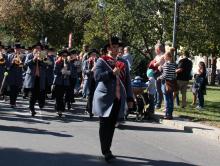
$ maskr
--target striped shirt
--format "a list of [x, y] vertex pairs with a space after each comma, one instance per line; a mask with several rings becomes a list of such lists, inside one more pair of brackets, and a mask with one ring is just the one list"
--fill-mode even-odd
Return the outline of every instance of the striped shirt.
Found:
[[171, 62], [166, 62], [163, 67], [163, 72], [161, 76], [160, 75], [160, 79], [169, 80], [175, 80], [176, 78], [176, 64]]

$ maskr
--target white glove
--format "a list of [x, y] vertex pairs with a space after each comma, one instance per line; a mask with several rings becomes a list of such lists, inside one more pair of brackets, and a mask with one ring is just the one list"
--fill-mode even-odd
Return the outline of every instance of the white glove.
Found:
[[61, 71], [62, 74], [64, 75], [66, 73], [66, 69], [63, 68]]
[[52, 85], [51, 87], [51, 91], [53, 91], [55, 89], [55, 85]]

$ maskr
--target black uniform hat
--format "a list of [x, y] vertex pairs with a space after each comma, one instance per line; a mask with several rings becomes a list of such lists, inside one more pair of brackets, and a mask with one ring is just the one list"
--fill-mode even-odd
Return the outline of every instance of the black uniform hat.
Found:
[[40, 46], [42, 50], [43, 48], [43, 47], [41, 43], [39, 42], [38, 42], [32, 46], [32, 50], [33, 49], [39, 46], [39, 48]]
[[[111, 44], [113, 45], [118, 44], [119, 46], [123, 46], [123, 43], [121, 43], [118, 37], [114, 36], [112, 37], [111, 38]], [[104, 49], [108, 49], [106, 48], [110, 47], [110, 44], [108, 40], [108, 44], [105, 45]]]
[[88, 54], [89, 57], [92, 53], [94, 53], [99, 54], [98, 50], [94, 49], [91, 49]]
[[75, 49], [71, 49], [73, 50], [70, 50], [70, 54], [73, 55], [74, 54], [78, 54], [79, 52], [79, 51]]
[[[61, 50], [57, 52], [57, 55], [60, 56], [64, 56], [64, 55], [67, 56], [69, 55], [69, 52], [66, 50]], [[66, 54], [67, 55], [65, 55], [65, 54]]]
[[14, 45], [15, 50], [16, 49], [20, 49], [21, 47], [21, 46], [20, 42], [16, 42]]

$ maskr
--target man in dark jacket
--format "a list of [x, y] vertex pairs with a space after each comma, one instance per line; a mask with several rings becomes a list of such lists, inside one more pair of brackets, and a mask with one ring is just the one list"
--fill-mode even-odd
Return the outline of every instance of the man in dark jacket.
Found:
[[[70, 84], [70, 80], [71, 70], [70, 64], [67, 60], [67, 57], [69, 54], [67, 50], [63, 50], [59, 52], [58, 55], [59, 56], [55, 63], [54, 72], [54, 79], [53, 84], [55, 87], [54, 92], [55, 90], [55, 94], [56, 102], [55, 108], [59, 117], [63, 116], [62, 115], [62, 113], [65, 109], [64, 95], [69, 88]], [[65, 99], [68, 101], [69, 101], [69, 99]]]
[[9, 88], [10, 100], [10, 104], [13, 109], [16, 105], [16, 100], [19, 93], [22, 87], [23, 81], [23, 68], [24, 56], [21, 52], [21, 47], [20, 43], [16, 43], [14, 47], [14, 53], [8, 55], [7, 64], [8, 75], [7, 78], [7, 84]]
[[189, 58], [189, 52], [187, 51], [183, 51], [182, 56], [182, 57], [179, 62], [178, 65], [176, 72], [177, 74], [177, 80], [178, 90], [181, 92], [182, 96], [182, 108], [185, 108], [186, 106], [186, 96], [187, 88], [189, 81], [189, 79], [190, 81], [192, 77], [191, 74], [192, 66], [192, 62]]

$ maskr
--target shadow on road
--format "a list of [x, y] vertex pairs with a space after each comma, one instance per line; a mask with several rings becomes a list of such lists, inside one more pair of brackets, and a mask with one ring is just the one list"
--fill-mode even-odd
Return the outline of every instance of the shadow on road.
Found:
[[[6, 149], [1, 148], [0, 151], [1, 160], [0, 161], [0, 165], [15, 166], [15, 165], [20, 166], [91, 166], [98, 166], [109, 165], [104, 161], [102, 157], [82, 154], [59, 153], [55, 154], [38, 152], [34, 152], [30, 150], [24, 150], [12, 148], [4, 148]], [[119, 166], [145, 166], [149, 165], [158, 166], [194, 166], [194, 165], [181, 162], [168, 161], [160, 160], [154, 160], [142, 158], [126, 156], [117, 156], [117, 159], [113, 161], [110, 165]]]
[[0, 131], [14, 132], [23, 133], [35, 134], [44, 135], [50, 135], [58, 137], [74, 137], [71, 135], [60, 133], [54, 132], [41, 129], [33, 128], [22, 127], [12, 126], [4, 126], [0, 125]]
[[128, 130], [143, 131], [152, 131], [167, 132], [185, 132], [182, 130], [173, 129], [165, 128], [151, 127], [141, 126], [125, 125], [124, 124], [120, 126], [119, 129], [124, 130]]

